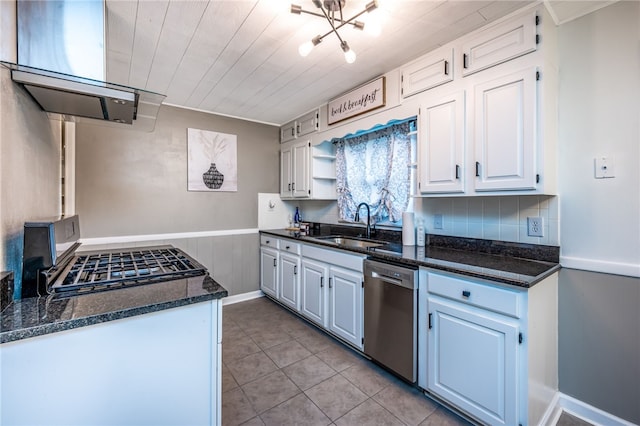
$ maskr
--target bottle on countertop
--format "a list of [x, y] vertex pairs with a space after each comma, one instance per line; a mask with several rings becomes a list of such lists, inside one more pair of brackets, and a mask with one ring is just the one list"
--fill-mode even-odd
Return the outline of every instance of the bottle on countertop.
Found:
[[425, 229], [423, 223], [423, 221], [420, 217], [417, 221], [416, 232], [416, 245], [421, 247], [425, 246]]
[[299, 209], [297, 206], [296, 209], [294, 216], [294, 224], [293, 226], [297, 228], [298, 226], [299, 228], [300, 220], [300, 216]]

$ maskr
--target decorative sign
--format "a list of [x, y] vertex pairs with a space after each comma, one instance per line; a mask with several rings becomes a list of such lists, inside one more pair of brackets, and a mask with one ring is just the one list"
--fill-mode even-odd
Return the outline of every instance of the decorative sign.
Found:
[[237, 135], [188, 128], [187, 142], [188, 146], [188, 191], [237, 191]]
[[386, 102], [386, 97], [385, 93], [386, 81], [384, 76], [357, 88], [333, 100], [328, 103], [328, 124], [330, 125], [376, 109], [385, 106]]

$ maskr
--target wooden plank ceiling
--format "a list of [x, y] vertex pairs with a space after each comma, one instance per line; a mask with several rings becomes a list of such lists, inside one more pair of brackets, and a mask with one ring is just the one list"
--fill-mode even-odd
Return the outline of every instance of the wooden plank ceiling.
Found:
[[[300, 44], [330, 29], [326, 20], [308, 15], [294, 15], [289, 12], [290, 3], [286, 0], [212, 0], [208, 1], [184, 0], [107, 0], [107, 81], [149, 90], [168, 95], [164, 103], [279, 125], [322, 104], [346, 91], [397, 67], [425, 53], [526, 5], [528, 0], [469, 1], [451, 0], [379, 0], [380, 7], [374, 12], [382, 25], [382, 34], [376, 38], [349, 26], [339, 32], [357, 54], [356, 63], [346, 64], [336, 36], [331, 34], [304, 59], [296, 52]], [[346, 0], [345, 19], [361, 11], [369, 0]], [[293, 0], [306, 10], [317, 11], [311, 0]]]

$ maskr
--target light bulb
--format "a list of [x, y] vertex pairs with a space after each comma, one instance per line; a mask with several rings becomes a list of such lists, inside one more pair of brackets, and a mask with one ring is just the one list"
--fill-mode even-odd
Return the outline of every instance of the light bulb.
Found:
[[346, 51], [345, 50], [344, 54], [346, 62], [350, 64], [355, 62], [356, 58], [356, 53], [351, 49], [350, 49]]
[[308, 55], [311, 51], [313, 49], [314, 45], [312, 41], [307, 41], [299, 46], [298, 51], [301, 56], [304, 57], [308, 56]]

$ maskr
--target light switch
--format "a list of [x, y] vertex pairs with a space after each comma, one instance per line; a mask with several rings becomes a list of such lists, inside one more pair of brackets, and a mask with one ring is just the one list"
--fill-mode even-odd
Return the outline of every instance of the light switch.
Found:
[[601, 156], [603, 157], [595, 157], [595, 178], [598, 179], [607, 178], [611, 178], [615, 177], [614, 162], [614, 157], [607, 157]]

